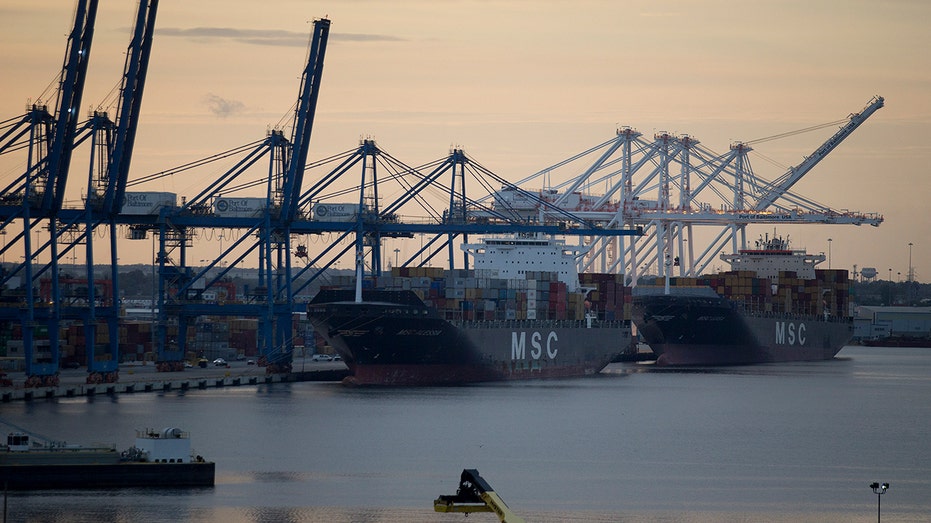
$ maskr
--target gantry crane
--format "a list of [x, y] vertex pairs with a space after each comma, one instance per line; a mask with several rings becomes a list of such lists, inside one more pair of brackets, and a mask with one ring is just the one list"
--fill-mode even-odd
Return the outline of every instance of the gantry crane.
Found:
[[[538, 201], [543, 200], [594, 223], [609, 227], [620, 225], [644, 228], [645, 240], [625, 244], [623, 238], [611, 239], [595, 235], [584, 240], [590, 248], [588, 256], [581, 262], [580, 271], [596, 269], [599, 261], [601, 271], [625, 273], [627, 283], [635, 283], [640, 270], [653, 266], [661, 276], [677, 268], [680, 276], [700, 274], [729, 241], [733, 250], [742, 248], [746, 241], [744, 230], [747, 224], [822, 223], [826, 224], [879, 225], [883, 219], [879, 214], [836, 210], [790, 191], [797, 182], [885, 103], [882, 97], [875, 97], [862, 111], [836, 123], [843, 123], [840, 129], [801, 163], [771, 183], [754, 174], [748, 158], [753, 142], [735, 142], [724, 155], [715, 153], [689, 135], [678, 136], [662, 131], [655, 133], [651, 142], [633, 128], [620, 128], [612, 139], [538, 172], [479, 201], [521, 202], [524, 216], [538, 215], [541, 222], [552, 222], [560, 219]], [[717, 237], [695, 257], [697, 243], [692, 231], [695, 226], [721, 227]], [[524, 187], [543, 180], [543, 189], [531, 190]], [[568, 171], [570, 175], [551, 183], [559, 174]]]
[[[104, 111], [95, 111], [87, 121], [78, 126], [77, 121], [97, 7], [96, 2], [79, 2], [58, 97], [57, 119], [40, 118], [43, 108], [36, 104], [30, 112], [34, 121], [41, 121], [50, 132], [33, 134], [50, 136], [47, 159], [29, 162], [26, 175], [2, 192], [6, 201], [15, 200], [21, 193], [24, 204], [17, 212], [4, 211], [5, 225], [18, 216], [30, 215], [35, 220], [23, 220], [34, 229], [41, 221], [48, 231], [49, 240], [37, 251], [32, 250], [28, 228], [4, 248], [22, 244], [28, 260], [5, 275], [4, 282], [7, 286], [19, 272], [26, 273], [25, 280], [34, 282], [44, 276], [41, 285], [45, 312], [49, 341], [49, 355], [40, 357], [42, 365], [32, 365], [36, 357], [32, 329], [23, 330], [27, 384], [53, 383], [58, 367], [58, 342], [60, 321], [76, 319], [83, 323], [87, 352], [89, 379], [112, 381], [116, 379], [118, 348], [119, 295], [115, 220], [129, 167], [154, 28], [157, 0], [140, 1], [133, 35], [127, 54], [120, 91], [118, 120], [115, 124]], [[72, 150], [90, 140], [90, 166], [85, 209], [68, 209], [63, 207]], [[84, 284], [85, 292], [64, 299], [59, 286], [62, 280], [58, 262], [79, 245], [85, 245], [87, 278], [82, 282], [74, 279], [66, 280], [75, 285]], [[99, 295], [92, 240], [94, 228], [109, 221], [111, 241], [110, 279], [100, 287], [109, 290], [105, 295]], [[25, 293], [25, 315], [35, 317], [36, 297], [29, 284]], [[102, 347], [96, 342], [98, 319], [105, 319], [110, 340]], [[36, 265], [37, 256], [48, 250], [49, 263]], [[30, 139], [30, 147], [42, 141]], [[42, 197], [28, 197], [33, 193]]]
[[[358, 148], [316, 163], [314, 169], [333, 163], [338, 165], [331, 172], [315, 177], [317, 181], [302, 196], [302, 207], [313, 210], [314, 220], [294, 222], [292, 231], [305, 236], [326, 233], [337, 234], [295, 277], [309, 277], [294, 290], [300, 293], [352, 249], [356, 276], [356, 299], [361, 299], [361, 287], [368, 271], [372, 278], [380, 277], [383, 264], [381, 252], [383, 238], [410, 238], [421, 234], [426, 241], [402, 266], [429, 264], [436, 257], [448, 252], [447, 266], [456, 268], [454, 240], [461, 238], [463, 243], [470, 234], [500, 235], [513, 233], [582, 236], [597, 234], [612, 237], [637, 235], [638, 229], [598, 228], [569, 212], [551, 207], [553, 214], [563, 218], [559, 224], [537, 222], [535, 218], [528, 219], [512, 209], [494, 209], [466, 196], [466, 178], [471, 177], [489, 192], [494, 186], [509, 183], [470, 158], [461, 148], [453, 148], [448, 156], [416, 168], [405, 165], [379, 147], [373, 140], [364, 139]], [[353, 196], [353, 202], [336, 205], [348, 210], [342, 218], [336, 219], [323, 213], [333, 201], [341, 202]], [[350, 169], [361, 165], [361, 176], [347, 189], [345, 183], [335, 183], [340, 177], [352, 176]], [[413, 210], [427, 216], [416, 218], [410, 215]], [[464, 252], [463, 267], [468, 267], [468, 253]], [[334, 185], [340, 188], [327, 193], [326, 188]], [[386, 190], [382, 185], [389, 182], [396, 184]], [[442, 181], [447, 175], [450, 180], [448, 184]], [[388, 198], [386, 194], [399, 195]]]
[[[132, 38], [128, 48], [120, 89], [120, 98], [117, 110], [117, 121], [112, 123], [105, 112], [95, 112], [90, 121], [92, 166], [88, 176], [83, 237], [76, 239], [85, 243], [85, 265], [88, 294], [87, 306], [74, 312], [83, 320], [87, 355], [88, 382], [115, 381], [118, 377], [119, 349], [120, 292], [118, 266], [117, 223], [124, 199], [154, 35], [158, 0], [142, 0], [139, 4]], [[103, 302], [102, 316], [107, 325], [108, 339], [103, 357], [99, 357], [97, 336], [98, 300], [94, 293], [94, 256], [93, 241], [94, 230], [105, 223], [108, 227], [110, 242], [110, 276], [112, 291], [109, 301]], [[95, 170], [94, 155], [99, 152], [104, 169], [99, 172]], [[71, 239], [70, 247], [74, 248], [75, 240]]]
[[[258, 349], [269, 372], [289, 371], [292, 346], [291, 323], [295, 308], [292, 290], [291, 259], [291, 226], [299, 216], [299, 200], [320, 86], [330, 23], [328, 19], [317, 19], [314, 24], [308, 59], [303, 72], [297, 106], [293, 115], [291, 140], [287, 139], [281, 130], [272, 130], [263, 141], [234, 150], [247, 155], [195, 196], [176, 208], [163, 207], [155, 220], [132, 218], [131, 226], [137, 231], [157, 231], [159, 240], [156, 262], [158, 266], [157, 321], [158, 361], [160, 370], [182, 370], [182, 360], [187, 350], [185, 333], [192, 320], [199, 316], [254, 316], [259, 318]], [[258, 254], [260, 286], [252, 303], [220, 306], [204, 303], [201, 298], [203, 291], [221, 280], [240, 262], [250, 254]], [[189, 265], [187, 250], [193, 245], [194, 231], [199, 228], [224, 228], [241, 229], [244, 233], [207, 266], [195, 269]], [[238, 216], [221, 208], [224, 197], [241, 189], [264, 184], [265, 192], [260, 214], [255, 216]], [[258, 182], [241, 180], [241, 176], [267, 155], [269, 165], [266, 178]], [[175, 174], [180, 170], [170, 170], [130, 183], [132, 185]], [[178, 326], [178, 335], [172, 338], [168, 336], [169, 323]], [[182, 168], [201, 165], [196, 161]]]
[[[69, 36], [57, 94], [54, 118], [49, 117], [45, 105], [35, 104], [26, 119], [28, 131], [5, 134], [4, 139], [27, 138], [27, 170], [2, 192], [4, 205], [0, 209], [4, 228], [17, 219], [23, 222], [23, 230], [8, 245], [21, 245], [24, 253], [22, 263], [3, 275], [3, 285], [11, 285], [18, 277], [22, 282], [22, 296], [12, 296], [21, 302], [21, 307], [11, 311], [22, 324], [27, 385], [57, 384], [59, 356], [58, 324], [61, 312], [59, 302], [37, 303], [36, 280], [47, 270], [51, 271], [53, 294], [57, 296], [58, 256], [58, 216], [62, 206], [75, 139], [94, 31], [98, 2], [94, 0], [78, 0], [73, 25]], [[51, 239], [36, 250], [32, 243], [32, 233], [44, 223]], [[48, 332], [48, 349], [40, 351], [34, 337], [39, 326]], [[47, 248], [50, 263], [38, 271], [34, 271], [34, 265]], [[8, 311], [2, 311], [7, 321], [13, 320]], [[14, 143], [7, 141], [5, 147]]]

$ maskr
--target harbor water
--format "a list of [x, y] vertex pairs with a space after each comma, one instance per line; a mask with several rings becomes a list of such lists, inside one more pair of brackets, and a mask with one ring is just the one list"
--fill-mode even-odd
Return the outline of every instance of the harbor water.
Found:
[[[613, 364], [601, 375], [593, 378], [484, 384], [461, 387], [368, 389], [346, 387], [334, 382], [281, 383], [230, 388], [47, 399], [0, 404], [1, 420], [74, 444], [115, 443], [119, 449], [131, 446], [136, 429], [178, 427], [191, 433], [195, 452], [217, 463], [216, 487], [200, 489], [10, 492], [6, 498], [8, 522], [179, 521], [218, 522], [463, 522], [464, 515], [434, 513], [431, 502], [440, 495], [455, 493], [462, 468], [476, 468], [516, 513], [530, 522], [596, 522], [619, 521], [673, 522], [752, 521], [871, 522], [877, 519], [877, 497], [868, 486], [875, 481], [892, 484], [880, 502], [883, 521], [931, 521], [931, 349], [845, 347], [833, 361], [716, 368], [664, 369], [648, 364]], [[466, 522], [498, 522], [494, 514], [472, 514]]]

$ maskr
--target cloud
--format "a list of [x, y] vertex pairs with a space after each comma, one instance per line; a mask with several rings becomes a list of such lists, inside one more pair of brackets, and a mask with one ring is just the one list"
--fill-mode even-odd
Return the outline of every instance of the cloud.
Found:
[[236, 100], [227, 100], [213, 93], [209, 93], [204, 97], [204, 101], [207, 106], [209, 111], [220, 118], [225, 118], [243, 111], [245, 108], [245, 104]]
[[[185, 38], [195, 40], [218, 39], [232, 40], [243, 44], [252, 45], [297, 47], [306, 47], [310, 37], [309, 33], [302, 33], [290, 31], [274, 30], [241, 29], [224, 27], [198, 27], [189, 29], [175, 28], [161, 28], [157, 30], [158, 36]], [[374, 34], [350, 34], [339, 33], [328, 36], [335, 41], [360, 42], [390, 42], [403, 41], [403, 39], [394, 36]]]

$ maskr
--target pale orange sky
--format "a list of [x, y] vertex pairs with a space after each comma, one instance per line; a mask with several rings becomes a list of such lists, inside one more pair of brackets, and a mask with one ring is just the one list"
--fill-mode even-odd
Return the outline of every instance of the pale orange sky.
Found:
[[[826, 251], [832, 237], [832, 267], [877, 267], [881, 278], [907, 276], [909, 242], [914, 242], [913, 261], [919, 281], [931, 281], [931, 235], [924, 224], [931, 187], [929, 179], [931, 112], [931, 4], [923, 1], [696, 1], [653, 3], [598, 1], [313, 1], [161, 0], [131, 178], [136, 178], [263, 138], [267, 128], [286, 116], [295, 101], [313, 18], [329, 17], [332, 24], [311, 148], [311, 160], [354, 148], [362, 136], [374, 137], [385, 151], [413, 166], [446, 156], [451, 145], [462, 146], [475, 160], [505, 178], [515, 181], [612, 137], [618, 125], [630, 125], [647, 135], [660, 130], [692, 135], [717, 152], [736, 140], [747, 141], [841, 119], [863, 108], [875, 94], [884, 96], [887, 104], [795, 187], [798, 192], [835, 208], [882, 213], [887, 221], [879, 227], [809, 226], [781, 229], [810, 251]], [[67, 0], [5, 0], [0, 9], [0, 120], [17, 116], [59, 72], [74, 5]], [[100, 6], [83, 107], [95, 106], [118, 83], [136, 3], [102, 1]], [[835, 130], [760, 144], [755, 151], [785, 167], [797, 164]], [[146, 188], [192, 196], [205, 186], [209, 171], [201, 179], [187, 175]], [[68, 186], [75, 206], [85, 183], [86, 168], [75, 164]], [[785, 170], [751, 154], [755, 174], [770, 180]], [[17, 168], [0, 162], [0, 181], [9, 180]], [[751, 238], [771, 228], [751, 228]]]

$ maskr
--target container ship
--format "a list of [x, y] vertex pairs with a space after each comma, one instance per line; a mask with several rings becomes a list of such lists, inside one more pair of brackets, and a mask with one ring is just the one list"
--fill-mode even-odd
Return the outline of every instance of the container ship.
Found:
[[730, 365], [832, 359], [853, 337], [853, 326], [849, 311], [849, 286], [846, 270], [824, 270], [814, 268], [826, 258], [790, 248], [788, 239], [766, 236], [756, 242], [756, 249], [746, 249], [720, 257], [731, 265], [732, 271], [696, 278], [670, 278], [667, 287], [665, 279], [658, 279], [655, 286], [640, 286], [634, 291], [632, 316], [639, 333], [655, 353], [658, 365]]
[[353, 278], [322, 289], [308, 304], [308, 319], [319, 336], [341, 355], [352, 374], [343, 381], [355, 385], [448, 385], [487, 381], [587, 376], [599, 373], [611, 360], [631, 346], [630, 293], [619, 276], [607, 274], [579, 274], [576, 269], [581, 248], [567, 246], [564, 241], [532, 235], [519, 235], [503, 238], [487, 238], [479, 243], [461, 246], [473, 258], [474, 269], [447, 270], [427, 267], [395, 267], [388, 276], [360, 281]]
[[192, 456], [189, 434], [176, 428], [168, 428], [161, 430], [148, 429], [137, 431], [135, 445], [126, 451], [118, 452], [115, 446], [86, 446], [70, 445], [60, 442], [37, 442], [30, 434], [20, 431], [8, 433], [6, 445], [0, 444], [0, 484], [11, 490], [130, 488], [159, 487], [163, 488], [204, 487], [214, 486], [215, 464], [197, 456]]

